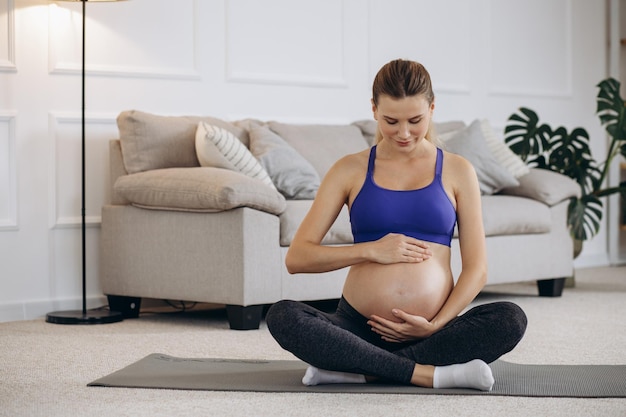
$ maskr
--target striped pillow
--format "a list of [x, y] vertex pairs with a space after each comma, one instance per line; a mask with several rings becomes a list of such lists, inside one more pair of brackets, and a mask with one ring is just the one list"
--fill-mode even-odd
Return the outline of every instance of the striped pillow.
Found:
[[206, 167], [214, 167], [234, 170], [253, 178], [260, 180], [265, 184], [276, 190], [267, 172], [253, 155], [237, 137], [227, 130], [217, 126], [204, 122], [199, 122], [196, 134], [196, 139], [195, 143], [197, 156], [201, 166]]
[[505, 143], [505, 142], [499, 139], [491, 125], [487, 119], [480, 120], [481, 125], [481, 129], [488, 148], [498, 162], [510, 173], [516, 178], [518, 178], [529, 173], [530, 169], [521, 158], [510, 149]]

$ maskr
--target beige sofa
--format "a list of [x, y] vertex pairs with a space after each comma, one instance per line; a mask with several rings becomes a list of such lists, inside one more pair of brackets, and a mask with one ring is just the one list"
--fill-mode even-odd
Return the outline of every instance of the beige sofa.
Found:
[[[306, 212], [320, 180], [333, 162], [343, 155], [365, 149], [373, 143], [374, 121], [365, 121], [344, 125], [301, 125], [245, 120], [230, 123], [210, 117], [166, 117], [135, 111], [122, 112], [118, 119], [120, 139], [110, 141], [111, 202], [102, 208], [100, 276], [103, 290], [108, 297], [111, 309], [120, 311], [127, 317], [138, 317], [141, 297], [226, 304], [231, 329], [258, 329], [264, 306], [286, 298], [306, 301], [334, 299], [340, 296], [347, 269], [321, 274], [288, 274], [284, 264], [285, 254], [295, 231]], [[467, 154], [477, 168], [481, 184], [489, 268], [488, 285], [522, 281], [538, 281], [540, 295], [557, 296], [561, 294], [564, 278], [572, 275], [573, 268], [572, 241], [568, 232], [566, 217], [569, 198], [578, 193], [578, 186], [568, 178], [548, 171], [527, 168], [509, 154], [496, 156], [503, 149], [478, 134], [477, 125], [485, 129], [486, 121], [466, 126], [461, 122], [438, 123], [437, 128], [448, 150]], [[253, 165], [265, 168], [259, 172], [246, 172], [215, 139], [215, 135], [235, 139], [255, 156]], [[326, 245], [351, 244], [349, 216], [345, 209], [323, 241]], [[452, 243], [453, 272], [457, 277], [461, 264], [457, 238]]]

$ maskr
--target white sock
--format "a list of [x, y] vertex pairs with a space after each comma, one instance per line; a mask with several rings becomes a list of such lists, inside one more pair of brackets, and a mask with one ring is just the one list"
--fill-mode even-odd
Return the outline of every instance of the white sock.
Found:
[[323, 370], [309, 365], [302, 380], [302, 384], [309, 386], [321, 384], [349, 384], [366, 383], [365, 375], [350, 373], [333, 371]]
[[494, 383], [494, 379], [490, 367], [482, 360], [476, 359], [463, 364], [457, 364], [446, 366], [437, 366], [434, 371], [433, 384], [433, 388], [471, 388], [486, 391], [491, 391]]

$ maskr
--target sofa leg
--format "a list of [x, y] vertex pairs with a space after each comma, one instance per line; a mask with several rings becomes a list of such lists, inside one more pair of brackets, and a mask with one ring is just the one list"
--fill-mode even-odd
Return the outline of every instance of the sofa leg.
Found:
[[230, 329], [237, 330], [255, 330], [259, 328], [263, 313], [263, 305], [242, 306], [238, 305], [228, 305], [226, 306], [228, 321], [229, 321]]
[[540, 296], [549, 297], [561, 297], [562, 293], [566, 279], [567, 278], [554, 278], [556, 279], [538, 280], [537, 282], [538, 290]]
[[125, 319], [133, 318], [137, 318], [139, 317], [141, 302], [141, 298], [135, 297], [121, 296], [111, 295], [107, 295], [110, 310], [120, 312]]

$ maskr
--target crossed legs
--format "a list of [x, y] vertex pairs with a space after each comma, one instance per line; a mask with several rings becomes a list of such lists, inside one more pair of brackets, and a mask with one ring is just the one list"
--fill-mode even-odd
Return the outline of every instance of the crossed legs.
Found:
[[372, 377], [391, 381], [428, 387], [466, 387], [489, 390], [493, 382], [488, 364], [509, 351], [521, 340], [526, 326], [526, 317], [520, 308], [511, 303], [505, 302], [488, 304], [476, 307], [452, 321], [437, 333], [426, 339], [412, 343], [398, 344], [382, 341], [367, 325], [367, 321], [342, 298], [335, 314], [325, 313], [297, 301], [282, 301], [272, 306], [268, 312], [266, 319], [270, 332], [281, 346], [313, 367], [307, 372], [309, 380], [316, 383], [343, 382], [364, 382], [363, 378], [347, 381], [341, 380], [341, 374], [347, 374]]

